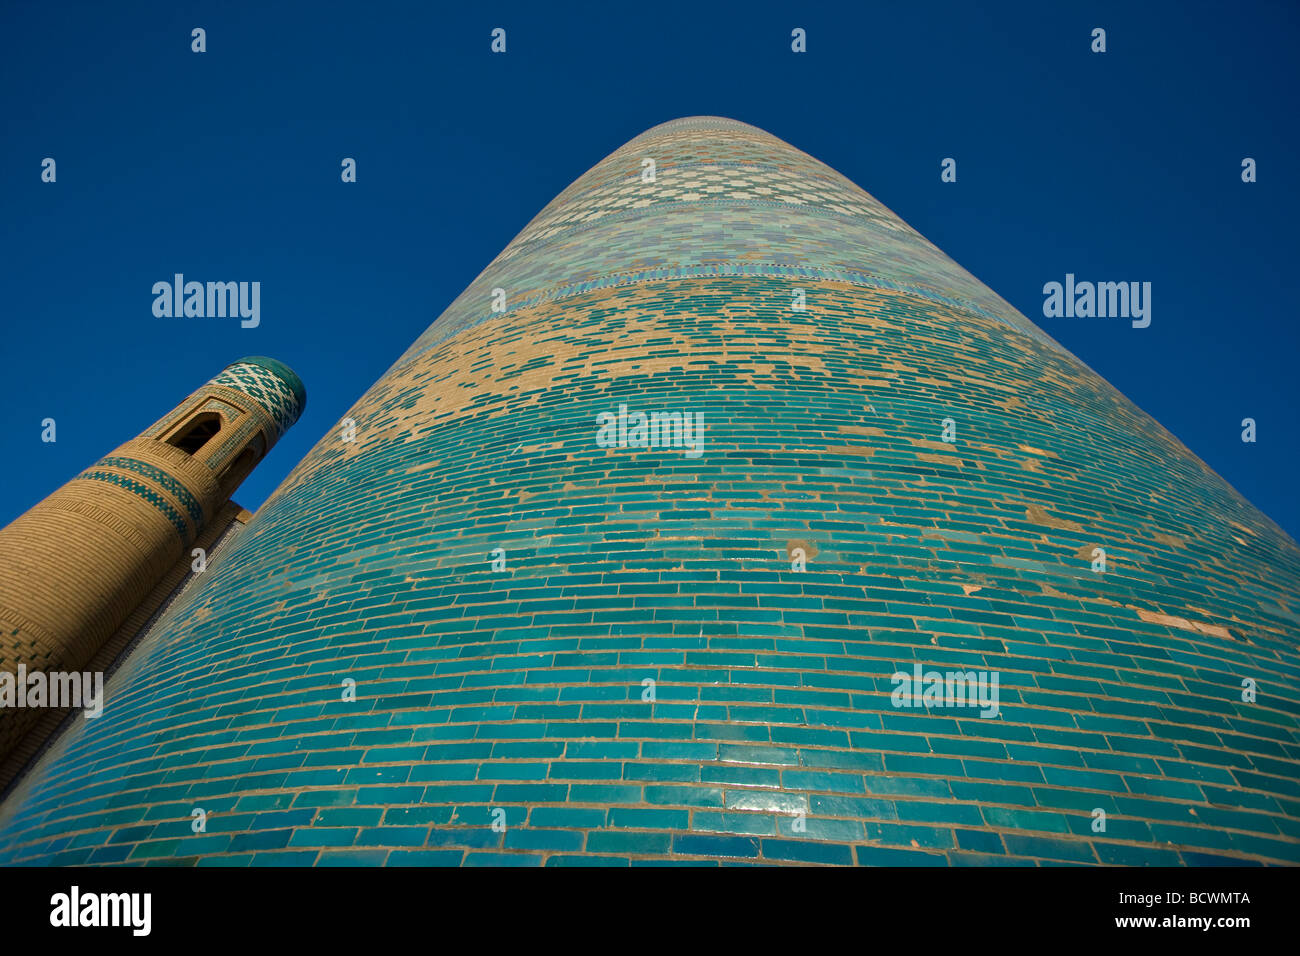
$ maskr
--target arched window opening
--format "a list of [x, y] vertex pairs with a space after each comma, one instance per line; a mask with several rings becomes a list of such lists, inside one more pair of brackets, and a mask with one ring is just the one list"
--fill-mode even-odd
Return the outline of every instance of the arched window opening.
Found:
[[199, 414], [167, 440], [169, 444], [193, 455], [205, 446], [222, 428], [222, 418], [215, 412], [206, 412]]

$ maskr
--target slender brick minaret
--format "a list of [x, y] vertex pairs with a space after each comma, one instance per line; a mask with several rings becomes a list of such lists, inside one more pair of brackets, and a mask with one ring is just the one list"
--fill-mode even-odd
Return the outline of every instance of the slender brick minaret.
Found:
[[[0, 806], [0, 863], [206, 862], [268, 864], [759, 862], [773, 863], [1116, 863], [1299, 862], [1300, 547], [1167, 431], [868, 194], [798, 149], [743, 123], [702, 116], [653, 128], [605, 158], [545, 207], [301, 461], [207, 576], [167, 608], [112, 680], [104, 719], [74, 722]], [[996, 708], [896, 700], [897, 674], [999, 676]], [[204, 833], [191, 831], [191, 811], [207, 813]]]
[[[79, 672], [96, 660], [101, 669], [112, 661], [103, 650], [121, 650], [160, 601], [149, 599], [178, 567], [190, 569], [194, 547], [210, 543], [239, 510], [228, 506], [231, 494], [304, 409], [305, 393], [298, 377], [279, 361], [252, 356], [232, 364], [141, 435], [122, 445], [0, 530], [0, 669], [9, 672]], [[43, 710], [0, 706], [0, 758], [4, 758], [40, 720]], [[41, 741], [30, 741], [23, 755], [30, 755]]]

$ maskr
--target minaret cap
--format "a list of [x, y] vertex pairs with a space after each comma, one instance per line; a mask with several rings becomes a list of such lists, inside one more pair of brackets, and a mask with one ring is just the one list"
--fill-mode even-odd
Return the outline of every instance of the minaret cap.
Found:
[[283, 363], [265, 356], [249, 356], [229, 364], [210, 384], [227, 386], [242, 392], [258, 403], [273, 418], [281, 434], [295, 423], [305, 408], [306, 400], [305, 388], [299, 376]]

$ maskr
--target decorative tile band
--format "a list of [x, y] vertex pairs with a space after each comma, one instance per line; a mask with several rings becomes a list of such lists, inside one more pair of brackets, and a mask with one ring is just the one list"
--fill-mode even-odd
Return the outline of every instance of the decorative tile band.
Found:
[[76, 476], [80, 479], [106, 482], [133, 493], [149, 503], [165, 517], [177, 531], [183, 544], [188, 543], [191, 532], [184, 519], [157, 491], [125, 475], [116, 472], [89, 470]]
[[268, 413], [276, 430], [275, 435], [269, 437], [273, 441], [297, 420], [303, 408], [301, 386], [286, 380], [286, 375], [268, 366], [270, 360], [260, 359], [256, 361], [246, 360], [231, 364], [208, 384], [231, 388], [251, 398]]
[[103, 459], [97, 464], [101, 467], [110, 467], [129, 471], [149, 479], [169, 492], [181, 502], [193, 521], [196, 528], [203, 524], [203, 512], [199, 502], [185, 485], [174, 476], [150, 463], [136, 459], [110, 456]]

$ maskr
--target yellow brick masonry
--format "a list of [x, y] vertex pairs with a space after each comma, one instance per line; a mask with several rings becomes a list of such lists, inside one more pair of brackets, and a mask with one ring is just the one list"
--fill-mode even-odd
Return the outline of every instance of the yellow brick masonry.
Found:
[[[16, 675], [21, 664], [29, 672], [72, 672], [107, 667], [183, 578], [190, 565], [192, 548], [210, 542], [236, 518], [227, 503], [243, 474], [223, 477], [219, 470], [250, 446], [263, 455], [278, 434], [272, 417], [257, 400], [230, 387], [209, 383], [195, 392], [143, 435], [128, 441], [0, 530], [0, 669]], [[59, 723], [43, 721], [41, 709], [0, 707], [0, 787], [5, 785]], [[165, 440], [194, 420], [214, 397], [223, 403], [219, 432], [193, 455]], [[29, 741], [22, 739], [35, 728], [42, 731]]]
[[[195, 578], [189, 554], [183, 554], [153, 589], [146, 599], [139, 603], [113, 635], [103, 644], [83, 668], [91, 672], [107, 672], [114, 666], [165, 604], [191, 585]], [[0, 793], [5, 790], [44, 747], [72, 711], [68, 708], [49, 708], [32, 712], [28, 729], [6, 754], [0, 758]], [[195, 541], [195, 547], [203, 548], [211, 562], [218, 552], [251, 517], [251, 513], [234, 502], [227, 502]]]

